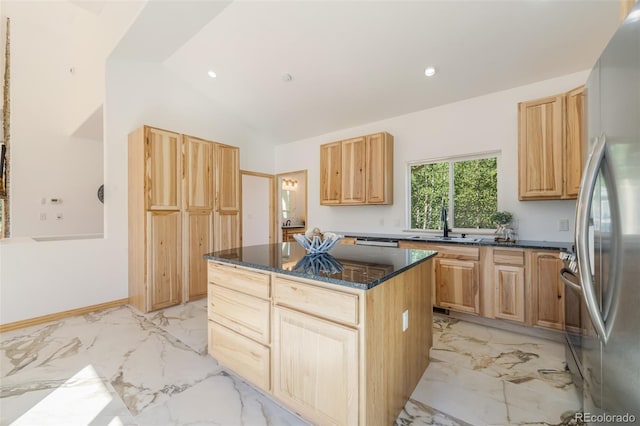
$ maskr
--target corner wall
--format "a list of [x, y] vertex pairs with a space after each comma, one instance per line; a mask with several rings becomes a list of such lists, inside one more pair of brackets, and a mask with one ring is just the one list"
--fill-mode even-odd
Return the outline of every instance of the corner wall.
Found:
[[[308, 169], [308, 226], [339, 231], [382, 233], [398, 233], [407, 228], [408, 162], [501, 150], [498, 174], [498, 209], [511, 211], [518, 222], [518, 238], [532, 240], [573, 241], [575, 201], [518, 201], [517, 188], [518, 177], [517, 160], [518, 126], [517, 103], [564, 92], [585, 83], [589, 71], [584, 71], [413, 113], [305, 139], [276, 147], [276, 167], [277, 171]], [[319, 206], [319, 144], [385, 130], [394, 135], [394, 204], [387, 206]], [[559, 219], [569, 219], [570, 231], [557, 231]]]

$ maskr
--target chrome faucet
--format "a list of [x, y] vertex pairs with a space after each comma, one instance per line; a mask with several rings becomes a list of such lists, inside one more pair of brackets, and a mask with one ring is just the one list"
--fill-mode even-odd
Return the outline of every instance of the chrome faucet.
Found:
[[448, 228], [447, 209], [443, 204], [443, 206], [441, 210], [441, 216], [440, 218], [442, 223], [443, 231], [443, 237], [447, 239], [450, 229]]
[[285, 226], [290, 226], [291, 224], [291, 220], [289, 219], [285, 222]]

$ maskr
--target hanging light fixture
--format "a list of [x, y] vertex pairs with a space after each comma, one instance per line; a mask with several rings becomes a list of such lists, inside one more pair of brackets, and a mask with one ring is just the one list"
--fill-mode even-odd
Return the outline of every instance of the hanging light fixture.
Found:
[[282, 189], [285, 190], [296, 190], [298, 182], [299, 181], [295, 179], [283, 178], [282, 181]]

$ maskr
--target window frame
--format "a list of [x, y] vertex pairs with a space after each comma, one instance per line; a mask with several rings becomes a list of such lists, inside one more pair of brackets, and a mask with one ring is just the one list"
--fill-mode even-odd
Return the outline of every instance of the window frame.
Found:
[[[451, 221], [454, 216], [455, 209], [454, 198], [454, 163], [464, 161], [476, 160], [492, 158], [496, 158], [496, 210], [500, 210], [500, 190], [501, 150], [493, 150], [464, 155], [449, 156], [430, 159], [416, 160], [407, 162], [405, 179], [406, 177], [406, 211], [405, 220], [407, 231], [416, 232], [423, 232], [427, 233], [442, 232], [442, 229], [429, 229], [411, 228], [411, 167], [415, 165], [441, 163], [448, 162], [449, 170], [449, 204], [448, 217]], [[495, 232], [495, 228], [465, 228], [455, 227], [455, 224], [450, 230], [456, 232], [472, 234], [487, 234]]]

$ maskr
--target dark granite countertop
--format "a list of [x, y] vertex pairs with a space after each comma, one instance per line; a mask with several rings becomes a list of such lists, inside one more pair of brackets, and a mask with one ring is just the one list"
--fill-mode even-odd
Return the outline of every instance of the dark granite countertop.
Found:
[[436, 251], [426, 250], [348, 245], [338, 244], [327, 254], [307, 256], [305, 250], [298, 243], [277, 243], [271, 244], [250, 246], [204, 254], [206, 259], [244, 266], [278, 273], [366, 290], [370, 289], [436, 255]]
[[435, 234], [417, 233], [389, 234], [375, 233], [331, 231], [337, 234], [347, 237], [365, 238], [383, 241], [414, 241], [425, 242], [431, 244], [451, 244], [481, 246], [489, 246], [519, 248], [546, 249], [556, 249], [568, 251], [573, 251], [573, 242], [562, 242], [529, 240], [518, 240], [515, 242], [497, 242], [494, 237], [489, 237], [481, 238], [477, 241], [434, 240], [429, 239]]

